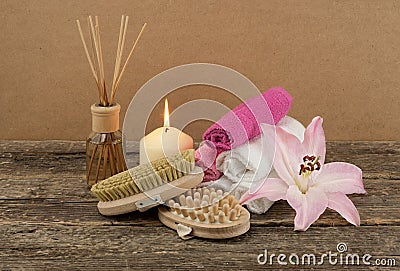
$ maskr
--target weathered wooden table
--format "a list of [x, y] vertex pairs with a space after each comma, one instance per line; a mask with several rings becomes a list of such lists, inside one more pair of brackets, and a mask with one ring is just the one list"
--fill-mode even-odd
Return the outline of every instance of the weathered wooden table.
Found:
[[[288, 268], [305, 269], [365, 269], [400, 270], [400, 214], [399, 210], [400, 196], [400, 143], [390, 142], [329, 142], [327, 150], [327, 161], [342, 161], [354, 163], [363, 169], [365, 186], [368, 194], [350, 196], [360, 212], [362, 227], [354, 227], [334, 212], [327, 210], [307, 232], [293, 232], [294, 211], [284, 202], [277, 202], [266, 215], [252, 215], [250, 231], [239, 237], [226, 240], [207, 240], [195, 238], [187, 241], [181, 240], [175, 232], [158, 222], [156, 208], [144, 213], [138, 212], [115, 217], [103, 217], [97, 211], [96, 200], [89, 192], [85, 182], [85, 147], [83, 142], [48, 141], [44, 142], [28, 142], [2, 141], [0, 145], [0, 270], [167, 270], [210, 269], [219, 270], [284, 269]], [[334, 256], [324, 259], [323, 266], [308, 264], [307, 254], [315, 254], [318, 263], [324, 253], [336, 253], [338, 262], [334, 264]], [[351, 265], [351, 258], [345, 264], [346, 255], [358, 253], [361, 265]], [[265, 253], [267, 249], [268, 261], [263, 265], [258, 264], [258, 256]], [[276, 257], [285, 253], [287, 265], [279, 264]], [[347, 244], [347, 251], [339, 253], [336, 246], [340, 243]], [[362, 256], [370, 254], [369, 265], [362, 263]], [[276, 255], [271, 264], [268, 262], [272, 253]], [[298, 265], [293, 265], [296, 261], [295, 253], [299, 258]], [[259, 257], [261, 262], [266, 259]]]

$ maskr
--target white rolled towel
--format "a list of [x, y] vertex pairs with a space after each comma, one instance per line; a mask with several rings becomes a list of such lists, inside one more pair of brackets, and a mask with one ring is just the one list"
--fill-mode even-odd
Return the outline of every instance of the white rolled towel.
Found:
[[[272, 125], [269, 130], [263, 129], [263, 133], [258, 137], [251, 140], [249, 142], [229, 151], [223, 152], [216, 158], [216, 168], [225, 174], [222, 177], [214, 182], [210, 186], [228, 191], [237, 191], [242, 195], [248, 191], [256, 191], [268, 177], [277, 177], [276, 172], [272, 169], [275, 150], [275, 130]], [[293, 118], [286, 116], [277, 124], [285, 130], [295, 135], [302, 141], [305, 129], [303, 125]], [[266, 212], [274, 203], [265, 198], [261, 198], [247, 204], [248, 209], [252, 212], [260, 214]]]

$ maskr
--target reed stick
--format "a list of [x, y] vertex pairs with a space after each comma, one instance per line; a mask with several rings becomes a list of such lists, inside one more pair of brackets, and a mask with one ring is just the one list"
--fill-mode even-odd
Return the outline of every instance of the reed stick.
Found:
[[100, 76], [102, 89], [103, 93], [103, 97], [105, 101], [105, 106], [109, 106], [108, 101], [106, 89], [105, 80], [104, 66], [103, 62], [102, 51], [100, 33], [98, 16], [95, 16], [95, 18], [96, 26], [95, 26], [98, 42], [98, 52], [100, 57], [100, 61], [99, 65], [100, 67]]
[[115, 165], [115, 161], [112, 150], [113, 148], [111, 144], [109, 150], [109, 155], [110, 165], [111, 175], [115, 175], [117, 173]]
[[[90, 29], [91, 36], [94, 42], [94, 47], [96, 54], [97, 63], [100, 69], [100, 58], [98, 46], [98, 41], [92, 18], [92, 16], [88, 16], [89, 21]], [[106, 106], [106, 104], [103, 93], [102, 88], [102, 82], [98, 80], [99, 87], [100, 91], [100, 103], [102, 106]], [[100, 77], [101, 79], [101, 76]]]
[[117, 89], [120, 81], [125, 71], [127, 65], [135, 49], [137, 44], [140, 39], [143, 32], [147, 24], [146, 22], [142, 27], [142, 28], [136, 40], [135, 41], [129, 54], [122, 69], [120, 74], [119, 75], [116, 83], [114, 89], [113, 94], [110, 99], [111, 103], [113, 103], [116, 92]]
[[122, 37], [120, 51], [119, 49], [118, 56], [118, 61], [116, 67], [117, 74], [116, 75], [115, 81], [113, 82], [111, 96], [112, 98], [115, 94], [116, 90], [115, 86], [117, 78], [118, 78], [120, 69], [123, 52], [125, 45], [126, 34], [129, 20], [129, 16], [126, 16], [125, 21], [125, 23]]
[[[90, 57], [93, 63], [93, 59], [95, 63], [96, 64], [98, 65], [98, 63], [96, 61], [96, 54], [94, 42], [93, 35], [92, 37], [90, 25], [89, 18], [87, 18], [88, 30], [89, 35], [91, 42], [91, 48], [92, 56]], [[101, 91], [100, 86], [98, 80], [96, 80], [96, 85], [98, 90], [98, 94], [100, 98], [101, 96]], [[94, 70], [96, 75], [98, 76], [98, 72], [96, 66], [97, 65], [94, 65]]]
[[119, 172], [116, 169], [116, 165], [115, 156], [113, 152], [115, 147], [113, 144], [111, 136], [111, 134], [108, 134], [109, 138], [109, 155], [110, 165], [111, 175], [114, 175]]
[[96, 178], [95, 176], [96, 182], [97, 184], [98, 180], [100, 169], [102, 158], [103, 154], [103, 150], [105, 146], [103, 145], [101, 145], [101, 149], [99, 155], [97, 166], [96, 173]]
[[87, 180], [89, 180], [91, 171], [92, 169], [93, 163], [95, 156], [98, 146], [97, 144], [96, 144], [93, 149], [89, 164], [89, 167], [87, 173]]
[[123, 14], [121, 17], [120, 29], [118, 41], [117, 51], [115, 60], [114, 73], [112, 85], [112, 91], [114, 88], [115, 82], [117, 78], [117, 72], [118, 74], [117, 68], [117, 66], [119, 71], [119, 69], [118, 64], [120, 52], [121, 47], [122, 37], [124, 29], [125, 22], [125, 17]]
[[127, 168], [124, 158], [123, 153], [121, 147], [121, 145], [120, 144], [116, 144], [115, 147], [117, 154], [117, 156], [120, 162], [119, 164], [122, 169], [123, 170], [127, 170]]
[[82, 43], [83, 44], [87, 59], [89, 63], [92, 73], [92, 74], [96, 81], [97, 84], [98, 82], [98, 78], [94, 69], [94, 67], [88, 51], [87, 47], [83, 34], [81, 27], [80, 22], [81, 21], [77, 20], [76, 21], [80, 35]]
[[124, 171], [127, 170], [126, 160], [125, 162], [124, 157], [121, 145], [117, 145], [118, 152], [120, 157], [121, 163], [122, 166]]
[[104, 156], [103, 154], [104, 159], [103, 164], [103, 178], [101, 179], [105, 179], [106, 177], [108, 161], [109, 145], [107, 142], [107, 135], [106, 137], [106, 141], [104, 145], [103, 152], [104, 150]]
[[[116, 165], [118, 172], [120, 172], [124, 170], [123, 163], [123, 157], [120, 156], [118, 152], [118, 148], [119, 144], [118, 143], [116, 144], [112, 144], [114, 148], [113, 147], [114, 154], [116, 161]], [[115, 139], [113, 134], [110, 135], [112, 141], [112, 143]]]
[[119, 75], [119, 71], [121, 63], [121, 61], [123, 53], [125, 47], [125, 43], [127, 30], [129, 20], [129, 16], [126, 16], [125, 20], [125, 24], [123, 34], [121, 43], [121, 47], [119, 55], [117, 71], [118, 74], [116, 75]]

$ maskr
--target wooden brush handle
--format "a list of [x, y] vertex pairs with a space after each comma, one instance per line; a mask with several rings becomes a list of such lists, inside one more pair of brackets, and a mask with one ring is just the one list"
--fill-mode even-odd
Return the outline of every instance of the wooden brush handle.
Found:
[[[141, 211], [145, 211], [161, 203], [153, 200], [157, 198], [162, 202], [166, 201], [185, 192], [193, 187], [197, 186], [203, 179], [204, 174], [202, 169], [196, 166], [191, 173], [174, 181], [144, 192], [120, 199], [111, 201], [104, 202], [100, 201], [97, 206], [100, 213], [107, 216], [117, 215], [127, 213], [138, 210]], [[140, 206], [142, 202], [144, 205]]]

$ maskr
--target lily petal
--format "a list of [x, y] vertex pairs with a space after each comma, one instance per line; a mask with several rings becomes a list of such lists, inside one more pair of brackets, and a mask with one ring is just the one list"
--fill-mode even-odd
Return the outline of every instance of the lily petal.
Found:
[[362, 178], [362, 173], [361, 169], [354, 165], [348, 163], [340, 162], [332, 162], [334, 163], [329, 163], [322, 166], [321, 171], [317, 177], [313, 181], [313, 185], [322, 189], [326, 192], [341, 192], [345, 194], [350, 194], [354, 193], [365, 194], [366, 192], [364, 189]]
[[296, 211], [295, 221], [295, 230], [304, 231], [308, 229], [312, 223], [314, 223], [325, 210], [328, 205], [328, 199], [325, 193], [321, 190], [317, 188], [312, 187], [304, 194], [300, 191], [296, 185], [289, 186], [287, 193], [287, 200], [290, 206]]
[[352, 201], [344, 194], [340, 192], [337, 192], [333, 193], [329, 193], [328, 196], [328, 208], [332, 209], [336, 211], [350, 223], [356, 226], [360, 226], [360, 217], [358, 212]]
[[324, 131], [322, 127], [323, 119], [317, 115], [311, 122], [306, 129], [303, 143], [308, 155], [317, 155], [322, 166], [325, 160], [326, 148], [326, 143]]
[[265, 197], [270, 200], [272, 201], [276, 201], [281, 199], [286, 200], [286, 196], [288, 188], [288, 185], [282, 180], [278, 178], [268, 178], [256, 193], [251, 193], [247, 192], [242, 196], [241, 201], [240, 199], [241, 204], [245, 204], [256, 199]]
[[[276, 141], [276, 150], [274, 162], [274, 168], [281, 179], [285, 181], [289, 185], [295, 184], [295, 180], [299, 178], [299, 172], [301, 161], [302, 163], [302, 158], [305, 154], [303, 146], [300, 141], [297, 137], [287, 132], [279, 126], [276, 126], [276, 132], [277, 136]], [[261, 124], [261, 128], [264, 126]]]

